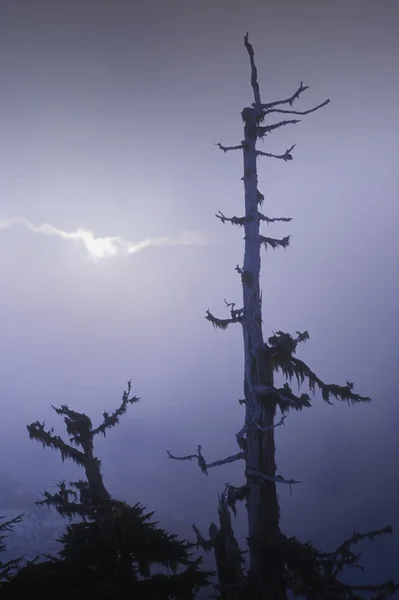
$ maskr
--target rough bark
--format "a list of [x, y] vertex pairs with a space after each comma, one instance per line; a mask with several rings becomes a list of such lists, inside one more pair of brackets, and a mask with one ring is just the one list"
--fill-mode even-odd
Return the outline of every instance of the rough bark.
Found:
[[250, 574], [255, 583], [261, 587], [264, 579], [268, 579], [270, 574], [270, 566], [265, 563], [264, 557], [258, 550], [257, 537], [272, 538], [279, 535], [279, 507], [275, 481], [262, 479], [258, 476], [249, 475], [248, 470], [276, 478], [274, 417], [276, 412], [276, 403], [270, 398], [268, 402], [262, 402], [256, 391], [258, 386], [274, 387], [273, 371], [265, 356], [262, 328], [262, 305], [260, 289], [260, 280], [261, 258], [260, 223], [258, 207], [258, 187], [256, 141], [257, 121], [261, 113], [260, 98], [255, 108], [243, 110], [245, 129], [243, 149], [245, 204], [245, 249], [243, 267], [241, 276], [243, 289], [243, 316], [242, 323], [245, 361], [244, 374], [245, 418], [246, 423], [254, 423], [260, 426], [248, 426], [246, 440], [246, 460], [248, 495], [247, 501], [248, 511], [248, 527], [250, 554]]
[[[245, 484], [238, 488], [227, 483], [219, 510], [220, 528], [212, 527], [209, 540], [205, 540], [194, 525], [199, 545], [208, 550], [213, 548], [218, 569], [220, 598], [224, 600], [264, 600], [270, 598], [285, 600], [289, 589], [297, 594], [301, 593], [310, 600], [321, 599], [338, 600], [363, 598], [352, 594], [353, 587], [341, 583], [338, 578], [345, 566], [354, 566], [359, 556], [348, 550], [355, 538], [345, 541], [341, 547], [347, 552], [343, 560], [337, 558], [341, 551], [326, 554], [293, 538], [288, 538], [280, 531], [280, 512], [276, 485], [301, 483], [292, 479], [285, 479], [276, 473], [275, 448], [275, 429], [284, 423], [287, 412], [292, 409], [299, 410], [311, 406], [309, 394], [294, 395], [288, 383], [295, 377], [299, 386], [306, 382], [311, 392], [319, 390], [324, 401], [330, 404], [332, 397], [350, 404], [370, 402], [370, 398], [354, 393], [352, 383], [348, 382], [343, 386], [325, 383], [302, 361], [295, 356], [297, 345], [310, 339], [308, 332], [297, 332], [297, 338], [281, 331], [274, 333], [265, 343], [263, 337], [262, 298], [260, 286], [261, 262], [261, 248], [287, 248], [290, 238], [275, 239], [260, 234], [260, 223], [290, 222], [291, 218], [283, 217], [271, 218], [259, 212], [265, 198], [258, 188], [257, 161], [262, 157], [291, 161], [294, 144], [280, 155], [257, 150], [257, 142], [271, 132], [286, 125], [299, 123], [298, 119], [289, 119], [266, 125], [262, 125], [270, 114], [280, 113], [284, 114], [307, 115], [327, 105], [329, 100], [303, 112], [279, 107], [287, 105], [291, 106], [308, 87], [301, 84], [291, 97], [266, 104], [261, 101], [253, 48], [246, 34], [244, 41], [250, 60], [251, 80], [254, 102], [241, 113], [244, 124], [244, 138], [239, 145], [231, 146], [217, 145], [223, 152], [242, 151], [243, 157], [245, 212], [243, 216], [226, 217], [219, 209], [215, 216], [222, 222], [245, 228], [244, 264], [235, 268], [242, 278], [243, 306], [237, 310], [234, 303], [224, 302], [230, 310], [230, 318], [217, 318], [207, 309], [205, 318], [217, 328], [224, 330], [234, 323], [242, 325], [244, 350], [244, 399], [239, 402], [245, 405], [245, 424], [235, 436], [241, 452], [218, 461], [206, 462], [199, 445], [197, 453], [179, 457], [168, 452], [169, 458], [177, 460], [197, 460], [202, 472], [206, 474], [209, 468], [240, 460], [245, 462]], [[238, 547], [231, 524], [227, 516], [229, 510], [236, 514], [236, 502], [245, 500], [247, 509], [249, 562], [246, 577], [242, 577], [241, 563], [237, 562], [238, 554], [231, 549]], [[389, 581], [379, 586], [367, 589], [390, 595], [398, 586]], [[276, 389], [274, 382], [274, 373], [279, 371], [288, 380], [282, 388]], [[389, 527], [365, 535], [371, 537], [391, 532]], [[275, 422], [277, 406], [282, 414], [281, 420]]]

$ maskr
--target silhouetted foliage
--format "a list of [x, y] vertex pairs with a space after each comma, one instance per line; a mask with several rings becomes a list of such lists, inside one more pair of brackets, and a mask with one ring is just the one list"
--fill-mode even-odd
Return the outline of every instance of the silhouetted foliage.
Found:
[[[259, 211], [265, 198], [258, 188], [257, 160], [264, 157], [292, 161], [295, 144], [279, 155], [257, 149], [257, 142], [281, 127], [298, 123], [296, 118], [261, 126], [271, 114], [307, 115], [327, 105], [329, 99], [306, 111], [292, 110], [292, 105], [307, 88], [302, 82], [292, 97], [264, 104], [261, 99], [253, 48], [246, 33], [244, 44], [250, 59], [251, 79], [254, 102], [241, 113], [244, 126], [244, 137], [240, 143], [232, 146], [217, 145], [223, 152], [240, 151], [243, 155], [245, 215], [228, 217], [219, 210], [215, 216], [224, 224], [228, 222], [244, 229], [244, 262], [235, 269], [241, 278], [244, 305], [237, 310], [234, 302], [224, 302], [230, 310], [230, 317], [220, 319], [207, 310], [205, 318], [217, 329], [224, 330], [235, 324], [242, 326], [244, 350], [244, 398], [238, 401], [246, 408], [244, 425], [235, 437], [241, 451], [224, 459], [208, 462], [203, 455], [202, 445], [196, 453], [178, 457], [167, 451], [170, 458], [176, 460], [197, 460], [202, 472], [207, 473], [210, 468], [241, 460], [245, 463], [245, 483], [240, 486], [227, 485], [219, 501], [219, 528], [213, 523], [209, 529], [209, 539], [205, 539], [194, 525], [199, 547], [214, 551], [218, 572], [217, 597], [226, 600], [260, 600], [272, 598], [286, 600], [288, 590], [309, 600], [359, 600], [362, 592], [374, 593], [374, 599], [383, 600], [399, 588], [391, 581], [375, 586], [354, 587], [340, 582], [344, 568], [358, 566], [359, 555], [351, 550], [352, 545], [366, 537], [370, 538], [392, 532], [389, 527], [365, 535], [357, 534], [344, 542], [335, 552], [323, 553], [313, 546], [285, 536], [280, 530], [280, 511], [276, 484], [297, 484], [301, 482], [285, 478], [277, 473], [275, 454], [275, 428], [283, 424], [290, 409], [299, 410], [312, 407], [309, 393], [294, 394], [289, 384], [294, 378], [299, 386], [307, 384], [310, 393], [321, 392], [322, 399], [330, 405], [332, 398], [352, 404], [371, 402], [370, 398], [355, 393], [351, 382], [341, 385], [324, 383], [302, 359], [296, 357], [297, 345], [310, 339], [308, 332], [298, 332], [296, 337], [279, 330], [264, 342], [263, 334], [262, 295], [260, 286], [261, 250], [289, 248], [290, 235], [279, 239], [260, 235], [260, 223], [291, 222], [289, 217], [269, 217]], [[245, 502], [248, 518], [248, 570], [244, 568], [244, 553], [240, 551], [232, 526], [230, 512], [236, 514], [236, 504], [239, 500]], [[287, 380], [280, 389], [275, 386], [274, 377], [278, 372]], [[281, 421], [275, 421], [278, 408], [281, 413]]]
[[[194, 544], [181, 540], [176, 536], [159, 527], [152, 519], [154, 512], [146, 512], [144, 506], [138, 502], [132, 506], [111, 497], [103, 482], [100, 460], [94, 455], [94, 437], [100, 433], [105, 436], [107, 431], [118, 423], [118, 419], [126, 412], [128, 405], [138, 401], [138, 397], [130, 397], [130, 381], [120, 406], [112, 415], [103, 414], [103, 422], [95, 429], [86, 414], [73, 411], [65, 405], [60, 408], [53, 407], [56, 413], [64, 417], [70, 444], [54, 434], [54, 429], [46, 430], [45, 424], [37, 421], [27, 426], [30, 438], [41, 442], [43, 446], [58, 450], [63, 460], [72, 460], [85, 471], [86, 479], [67, 484], [62, 480], [58, 485], [58, 492], [51, 494], [45, 490], [42, 500], [36, 503], [55, 508], [60, 515], [79, 522], [70, 522], [60, 540], [62, 547], [57, 556], [45, 556], [42, 562], [31, 562], [23, 567], [4, 588], [4, 598], [25, 597], [32, 599], [116, 599], [154, 599], [167, 600], [172, 599], [191, 600], [200, 588], [207, 585], [210, 574], [201, 570], [202, 558], [193, 559]], [[153, 572], [158, 567], [163, 567], [164, 573]]]
[[[18, 558], [4, 562], [0, 559], [0, 591], [4, 582], [10, 581], [21, 566], [23, 556]], [[0, 517], [0, 553], [3, 553], [6, 549], [6, 541], [9, 532], [12, 532], [15, 526], [23, 520], [23, 513], [13, 518], [5, 521], [5, 517]]]

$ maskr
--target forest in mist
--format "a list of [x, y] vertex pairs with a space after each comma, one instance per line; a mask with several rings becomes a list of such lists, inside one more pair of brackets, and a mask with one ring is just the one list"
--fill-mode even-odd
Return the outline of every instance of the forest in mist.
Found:
[[[280, 154], [295, 144], [292, 161], [263, 158], [258, 163], [259, 188], [265, 196], [262, 211], [272, 217], [292, 216], [292, 222], [261, 223], [262, 234], [280, 239], [290, 235], [290, 247], [262, 250], [260, 281], [264, 340], [278, 331], [309, 332], [310, 338], [297, 354], [326, 382], [354, 382], [356, 392], [373, 400], [353, 407], [334, 400], [328, 405], [316, 390], [310, 409], [290, 412], [283, 425], [275, 428], [277, 472], [302, 483], [277, 486], [283, 532], [329, 550], [354, 532], [374, 530], [391, 524], [394, 533], [361, 545], [365, 573], [354, 571], [354, 580], [378, 582], [397, 576], [399, 551], [398, 408], [396, 386], [399, 290], [397, 274], [399, 253], [397, 144], [399, 124], [395, 99], [398, 93], [399, 9], [394, 0], [321, 3], [314, 0], [265, 3], [258, 0], [109, 2], [89, 0], [55, 4], [44, 0], [7, 0], [0, 8], [0, 69], [3, 81], [0, 146], [3, 160], [0, 209], [1, 335], [0, 517], [26, 516], [9, 534], [1, 560], [53, 551], [67, 521], [35, 503], [45, 489], [54, 494], [58, 481], [83, 478], [82, 468], [29, 438], [26, 425], [38, 421], [67, 439], [63, 420], [50, 408], [65, 405], [90, 417], [94, 426], [119, 406], [128, 379], [140, 401], [131, 406], [116, 427], [94, 441], [105, 485], [111, 496], [130, 503], [141, 502], [168, 531], [194, 542], [193, 521], [203, 533], [217, 517], [218, 497], [226, 485], [243, 485], [243, 463], [235, 462], [202, 473], [195, 461], [176, 461], [167, 457], [193, 454], [201, 444], [207, 463], [237, 453], [236, 435], [242, 426], [246, 408], [242, 405], [245, 356], [242, 329], [237, 323], [219, 332], [205, 318], [207, 309], [222, 319], [231, 316], [225, 301], [242, 305], [242, 284], [235, 268], [244, 262], [244, 229], [214, 217], [245, 214], [242, 152], [223, 152], [216, 145], [239, 145], [245, 133], [241, 111], [253, 102], [248, 55], [242, 41], [247, 30], [254, 45], [259, 83], [265, 103], [291, 96], [302, 82], [310, 88], [289, 109], [305, 110], [329, 98], [330, 104], [258, 142], [261, 152]], [[248, 523], [242, 503], [233, 522], [238, 543], [245, 545]], [[214, 568], [213, 554], [205, 554], [205, 568]], [[277, 387], [286, 381], [279, 372], [274, 380]]]

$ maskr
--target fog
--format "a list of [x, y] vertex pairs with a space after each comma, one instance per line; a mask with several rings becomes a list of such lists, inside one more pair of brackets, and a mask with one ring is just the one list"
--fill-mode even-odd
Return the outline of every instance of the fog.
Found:
[[[399, 322], [398, 307], [398, 91], [399, 10], [395, 0], [346, 2], [174, 1], [142, 2], [90, 0], [66, 2], [3, 0], [0, 10], [0, 69], [2, 74], [0, 220], [26, 219], [36, 228], [46, 223], [63, 232], [89, 230], [98, 238], [115, 237], [136, 245], [150, 238], [177, 238], [190, 231], [207, 243], [160, 245], [95, 261], [89, 259], [87, 248], [61, 236], [37, 235], [27, 227], [0, 228], [1, 315], [0, 374], [2, 470], [37, 491], [75, 473], [58, 455], [29, 440], [25, 425], [37, 419], [62, 432], [62, 422], [48, 406], [64, 404], [88, 413], [94, 422], [119, 403], [127, 379], [141, 400], [98, 447], [108, 488], [205, 528], [216, 517], [217, 497], [225, 482], [242, 483], [242, 465], [233, 465], [202, 475], [195, 464], [170, 461], [165, 453], [190, 454], [202, 443], [205, 459], [216, 460], [236, 451], [235, 434], [242, 426], [242, 333], [238, 327], [217, 333], [204, 318], [207, 307], [220, 318], [225, 315], [224, 299], [240, 303], [240, 281], [234, 269], [243, 256], [243, 231], [215, 219], [214, 212], [240, 216], [243, 210], [241, 153], [222, 153], [214, 144], [236, 145], [242, 138], [241, 110], [252, 101], [243, 33], [250, 31], [264, 102], [289, 97], [302, 81], [310, 87], [296, 107], [303, 110], [330, 98], [328, 107], [268, 137], [263, 149], [279, 154], [295, 143], [294, 162], [265, 160], [259, 164], [260, 189], [266, 196], [264, 211], [268, 216], [290, 216], [294, 221], [269, 227], [270, 236], [291, 235], [291, 248], [262, 255], [265, 336], [279, 329], [293, 333], [307, 329], [311, 338], [299, 354], [323, 380], [339, 383], [354, 381], [356, 392], [373, 397], [372, 404], [354, 408], [338, 403], [328, 406], [316, 395], [311, 409], [289, 416], [277, 433], [279, 472], [304, 483], [280, 492], [284, 530], [328, 547], [355, 530], [399, 525], [398, 421], [397, 376]], [[381, 578], [394, 575], [399, 545], [397, 538], [373, 541], [369, 572]], [[242, 536], [246, 524], [241, 518], [237, 527]]]

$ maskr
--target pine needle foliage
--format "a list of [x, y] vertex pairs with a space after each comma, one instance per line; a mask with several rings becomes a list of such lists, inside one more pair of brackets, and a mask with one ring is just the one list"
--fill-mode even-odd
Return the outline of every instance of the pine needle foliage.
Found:
[[[123, 394], [121, 405], [111, 414], [104, 412], [102, 421], [98, 427], [93, 427], [91, 420], [85, 413], [77, 412], [64, 405], [60, 408], [52, 407], [57, 414], [63, 417], [69, 439], [69, 443], [54, 433], [54, 429], [46, 429], [45, 424], [37, 421], [27, 426], [30, 438], [39, 442], [45, 447], [57, 450], [63, 460], [71, 460], [85, 471], [86, 478], [67, 483], [63, 480], [59, 482], [55, 494], [45, 491], [37, 504], [54, 508], [61, 515], [70, 520], [65, 532], [58, 540], [62, 546], [57, 556], [47, 556], [40, 562], [24, 566], [4, 589], [3, 598], [27, 597], [31, 600], [63, 599], [92, 600], [110, 599], [119, 600], [192, 600], [199, 589], [207, 585], [211, 573], [201, 570], [202, 558], [194, 558], [195, 545], [169, 533], [153, 520], [154, 512], [148, 512], [140, 502], [131, 506], [112, 497], [104, 485], [100, 460], [94, 455], [94, 437], [100, 434], [106, 436], [108, 430], [116, 426], [121, 416], [125, 414], [129, 405], [138, 402], [138, 398], [130, 395], [132, 382], [128, 382], [128, 388]], [[164, 573], [156, 572], [162, 566]]]

